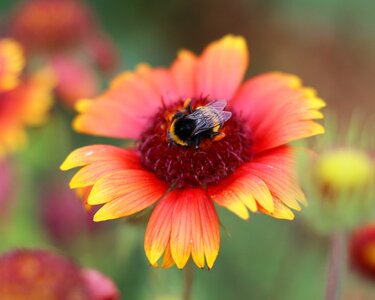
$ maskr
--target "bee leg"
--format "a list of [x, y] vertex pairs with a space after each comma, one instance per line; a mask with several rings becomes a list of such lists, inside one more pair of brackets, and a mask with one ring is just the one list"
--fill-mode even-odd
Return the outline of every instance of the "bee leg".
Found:
[[193, 111], [192, 106], [191, 101], [192, 103], [191, 98], [187, 98], [184, 102], [184, 108], [187, 110], [189, 114], [193, 113]]
[[213, 132], [215, 133], [211, 133], [210, 138], [214, 141], [218, 141], [225, 137], [225, 133], [221, 132]]
[[198, 134], [194, 139], [194, 145], [195, 149], [199, 149], [201, 141], [201, 138]]

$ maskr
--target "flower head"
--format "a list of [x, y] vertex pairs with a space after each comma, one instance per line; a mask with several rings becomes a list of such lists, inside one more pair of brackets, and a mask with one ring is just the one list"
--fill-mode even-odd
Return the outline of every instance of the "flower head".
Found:
[[[306, 159], [302, 159], [300, 164], [305, 192], [310, 197], [309, 209], [304, 211], [303, 215], [310, 225], [322, 235], [340, 230], [346, 230], [368, 222], [374, 218], [375, 214], [374, 204], [375, 188], [375, 163], [371, 156], [375, 143], [371, 134], [373, 125], [369, 122], [366, 127], [363, 114], [353, 115], [352, 120], [345, 119], [345, 124], [336, 121], [326, 126], [327, 134], [316, 142], [314, 146], [320, 154], [311, 156]], [[306, 169], [312, 170], [306, 175]], [[331, 116], [330, 121], [334, 120], [334, 116]]]
[[117, 288], [111, 279], [105, 276], [99, 272], [93, 269], [83, 269], [81, 272], [90, 296], [89, 300], [115, 300], [119, 299], [119, 292]]
[[[287, 144], [292, 141], [324, 132], [322, 126], [312, 120], [323, 117], [319, 111], [325, 104], [311, 88], [303, 88], [297, 76], [281, 73], [271, 73], [258, 76], [241, 84], [248, 65], [249, 58], [246, 42], [242, 37], [229, 35], [209, 45], [199, 57], [187, 50], [180, 51], [177, 59], [170, 68], [152, 68], [143, 64], [133, 72], [124, 72], [114, 79], [109, 89], [101, 95], [93, 99], [82, 100], [76, 107], [81, 112], [74, 122], [75, 129], [83, 133], [136, 140], [136, 148], [126, 149], [105, 145], [94, 145], [78, 149], [70, 154], [61, 167], [64, 170], [77, 167], [82, 167], [70, 182], [72, 188], [93, 187], [87, 201], [91, 205], [102, 205], [94, 217], [95, 222], [128, 216], [155, 205], [146, 229], [145, 252], [151, 264], [155, 265], [164, 253], [162, 266], [167, 267], [175, 264], [182, 269], [191, 256], [197, 266], [211, 268], [218, 254], [220, 239], [219, 222], [214, 203], [225, 207], [244, 219], [249, 218], [249, 212], [262, 212], [277, 218], [293, 219], [294, 215], [291, 209], [300, 210], [300, 204], [306, 201], [294, 177], [292, 149]], [[214, 109], [206, 107], [219, 98], [221, 103]], [[184, 124], [175, 125], [178, 119], [185, 120]], [[183, 141], [177, 140], [174, 134]]]
[[9, 27], [12, 35], [23, 44], [27, 51], [54, 51], [72, 47], [76, 45], [91, 34], [94, 23], [93, 17], [90, 10], [80, 1], [72, 0], [28, 0], [18, 6], [11, 17]]
[[19, 299], [40, 300], [63, 299], [86, 300], [115, 300], [119, 298], [119, 293], [115, 285], [111, 280], [95, 270], [89, 269], [82, 269], [67, 258], [55, 254], [44, 250], [15, 250], [0, 256], [0, 299], [10, 299], [14, 300]]
[[99, 84], [94, 71], [90, 66], [79, 59], [71, 56], [60, 55], [55, 57], [51, 61], [51, 65], [56, 77], [56, 92], [58, 97], [66, 104], [72, 108], [77, 99], [94, 96], [98, 90]]
[[327, 189], [334, 192], [345, 191], [351, 191], [365, 188], [366, 186], [370, 184], [373, 177], [374, 169], [375, 165], [367, 153], [358, 149], [342, 148], [328, 150], [320, 156], [317, 162], [316, 171], [316, 175], [321, 184]]
[[375, 279], [375, 225], [368, 225], [355, 230], [350, 239], [349, 244], [349, 257], [351, 264], [359, 273], [372, 280]]
[[[21, 80], [19, 67], [23, 65], [23, 61], [21, 48], [17, 42], [8, 39], [0, 40], [0, 56], [3, 66], [17, 65], [17, 67], [0, 67], [0, 79], [9, 78], [2, 82], [8, 82], [3, 89], [0, 85], [0, 157], [9, 151], [16, 149], [25, 143], [26, 138], [25, 127], [29, 125], [38, 125], [45, 121], [47, 113], [51, 105], [52, 98], [53, 78], [50, 71], [46, 69], [40, 70], [27, 78]], [[8, 51], [9, 45], [11, 45], [12, 51]], [[9, 82], [13, 82], [10, 86]]]
[[56, 242], [62, 244], [67, 244], [97, 229], [99, 224], [93, 222], [92, 218], [94, 211], [87, 211], [79, 200], [75, 193], [66, 187], [62, 187], [54, 183], [50, 183], [43, 191], [41, 199], [41, 220], [49, 236]]
[[32, 300], [49, 299], [75, 299], [80, 300], [89, 299], [85, 284], [80, 272], [80, 268], [67, 259], [45, 251], [37, 250], [20, 250], [10, 252], [0, 257], [0, 299], [28, 299]]

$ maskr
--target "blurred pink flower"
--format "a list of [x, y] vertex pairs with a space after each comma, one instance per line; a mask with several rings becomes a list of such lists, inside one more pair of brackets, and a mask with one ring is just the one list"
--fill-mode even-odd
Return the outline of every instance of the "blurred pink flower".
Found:
[[0, 257], [0, 299], [17, 299], [40, 300], [63, 299], [88, 300], [90, 299], [83, 279], [81, 275], [80, 268], [67, 259], [45, 251], [39, 250], [18, 250], [7, 253]]
[[54, 184], [51, 184], [43, 191], [41, 199], [41, 219], [45, 229], [49, 235], [55, 242], [63, 244], [70, 242], [86, 234], [91, 233], [101, 227], [100, 224], [93, 222], [92, 219], [95, 210], [89, 211], [85, 210], [81, 202], [77, 197], [74, 192], [63, 186]]
[[95, 34], [90, 37], [87, 41], [86, 45], [88, 54], [90, 55], [95, 64], [99, 67], [101, 71], [106, 72], [110, 72], [114, 70], [119, 61], [117, 50], [114, 44], [108, 37], [108, 36], [103, 33], [98, 33], [100, 34]]
[[59, 98], [68, 106], [73, 107], [75, 102], [80, 99], [93, 96], [99, 91], [99, 83], [95, 73], [88, 63], [86, 63], [82, 60], [72, 56], [60, 55], [55, 57], [51, 60], [51, 64], [57, 78], [57, 84], [56, 91]]
[[82, 269], [67, 258], [55, 254], [44, 250], [15, 250], [0, 256], [0, 300], [7, 300], [23, 299], [32, 300], [50, 300], [55, 299], [68, 300], [72, 299], [77, 300], [114, 300], [119, 299], [119, 293], [113, 282], [108, 278], [94, 270], [88, 269]]
[[119, 299], [119, 292], [113, 281], [99, 272], [93, 269], [82, 269], [82, 275], [87, 287], [90, 296], [90, 300], [115, 300]]

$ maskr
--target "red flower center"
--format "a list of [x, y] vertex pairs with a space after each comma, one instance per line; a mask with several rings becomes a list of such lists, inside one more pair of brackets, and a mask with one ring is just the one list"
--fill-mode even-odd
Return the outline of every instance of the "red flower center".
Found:
[[[204, 186], [208, 184], [216, 184], [222, 179], [230, 175], [241, 165], [252, 157], [251, 144], [251, 137], [243, 121], [239, 115], [233, 113], [231, 118], [222, 127], [221, 132], [225, 133], [225, 137], [217, 141], [209, 138], [204, 138], [201, 142], [199, 148], [176, 145], [169, 143], [167, 134], [171, 124], [172, 116], [183, 108], [183, 102], [181, 101], [176, 104], [161, 109], [155, 114], [151, 120], [149, 128], [145, 130], [141, 137], [139, 147], [141, 154], [141, 158], [143, 165], [172, 186], [176, 188], [193, 187]], [[193, 107], [207, 103], [206, 99], [201, 99], [194, 101]]]

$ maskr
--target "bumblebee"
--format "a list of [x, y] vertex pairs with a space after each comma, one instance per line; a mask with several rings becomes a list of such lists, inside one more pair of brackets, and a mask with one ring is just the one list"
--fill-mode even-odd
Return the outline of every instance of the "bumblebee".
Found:
[[230, 119], [233, 113], [224, 110], [227, 104], [227, 101], [223, 99], [215, 100], [203, 106], [200, 106], [193, 110], [190, 99], [187, 99], [184, 106], [185, 110], [176, 112], [173, 116], [171, 124], [167, 134], [169, 143], [182, 146], [191, 147], [193, 146], [198, 149], [202, 140], [208, 138], [216, 141], [222, 139], [225, 135], [225, 133], [218, 131], [223, 127], [224, 123]]

